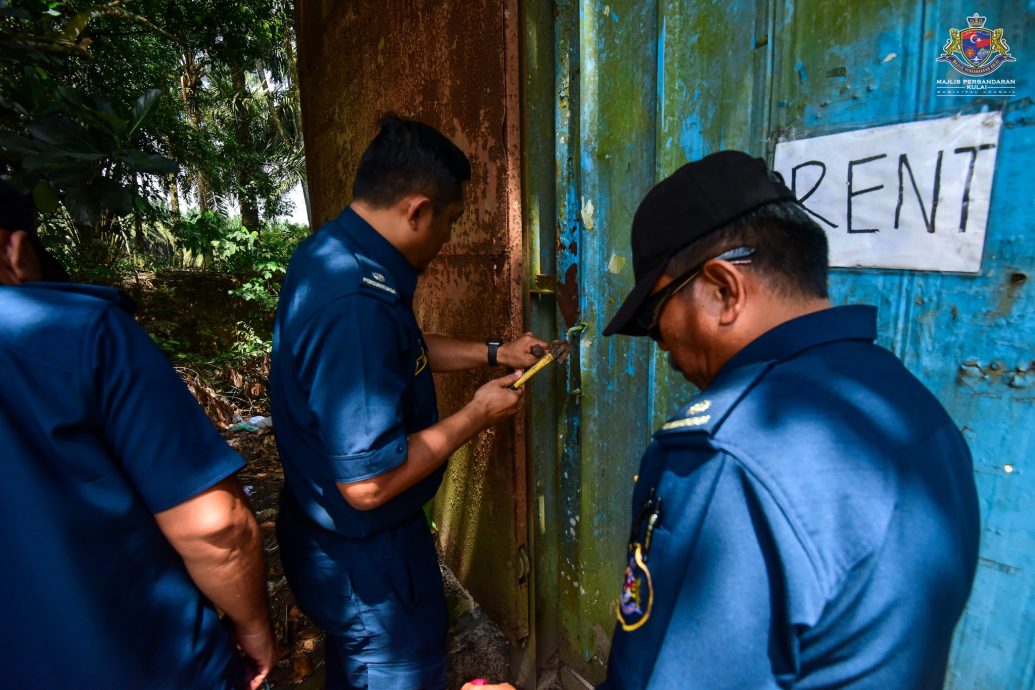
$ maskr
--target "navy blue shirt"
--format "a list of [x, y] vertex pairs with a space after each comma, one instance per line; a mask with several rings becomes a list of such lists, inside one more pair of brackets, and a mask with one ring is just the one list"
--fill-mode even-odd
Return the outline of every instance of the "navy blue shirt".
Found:
[[0, 452], [5, 476], [0, 486], [0, 548], [5, 560], [0, 572], [0, 647], [6, 660], [5, 685], [22, 688], [221, 688], [238, 686], [242, 678], [233, 644], [212, 606], [196, 588], [180, 559], [160, 531], [152, 515], [176, 506], [237, 471], [244, 463], [224, 442], [157, 347], [132, 318], [116, 290], [84, 286], [32, 283], [20, 287], [0, 287]]
[[724, 366], [710, 387], [657, 432], [643, 459], [633, 498], [633, 520], [606, 688], [741, 690], [763, 688], [941, 689], [952, 633], [967, 599], [976, 566], [979, 526], [971, 457], [962, 436], [939, 403], [889, 352], [875, 345], [875, 309], [855, 306], [829, 309], [792, 320], [759, 337]]
[[375, 477], [400, 465], [408, 457], [408, 435], [433, 425], [438, 419], [434, 385], [428, 362], [426, 346], [411, 307], [418, 274], [386, 239], [348, 207], [339, 217], [305, 240], [293, 256], [280, 296], [274, 332], [271, 393], [280, 457], [285, 469], [284, 517], [301, 529], [358, 538], [374, 534], [412, 517], [435, 493], [446, 470], [444, 466], [381, 507], [359, 512], [347, 503], [335, 485]]

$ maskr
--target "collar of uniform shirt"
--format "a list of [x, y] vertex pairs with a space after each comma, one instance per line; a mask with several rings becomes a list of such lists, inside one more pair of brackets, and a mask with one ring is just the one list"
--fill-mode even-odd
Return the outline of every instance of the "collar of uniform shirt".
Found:
[[872, 343], [876, 338], [876, 308], [868, 305], [850, 305], [825, 309], [792, 319], [763, 334], [746, 346], [726, 363], [716, 377], [716, 382], [722, 374], [747, 365], [759, 362], [784, 360], [808, 348], [826, 343], [844, 340], [860, 340]]
[[391, 275], [399, 292], [406, 304], [411, 304], [418, 280], [418, 273], [405, 259], [400, 252], [368, 223], [347, 206], [336, 221], [342, 228], [359, 246], [368, 257], [381, 264]]

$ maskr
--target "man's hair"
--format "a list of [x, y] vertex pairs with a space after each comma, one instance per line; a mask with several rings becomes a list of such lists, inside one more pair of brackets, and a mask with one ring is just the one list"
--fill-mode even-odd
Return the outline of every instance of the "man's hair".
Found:
[[429, 125], [388, 114], [381, 119], [379, 132], [365, 150], [358, 167], [353, 188], [353, 199], [365, 202], [376, 208], [385, 208], [412, 194], [423, 194], [430, 198], [434, 207], [439, 208], [462, 199], [462, 184], [470, 180], [471, 168], [467, 156], [444, 135]]
[[22, 192], [11, 183], [0, 178], [0, 227], [11, 231], [22, 230], [35, 235], [37, 226], [36, 209], [31, 196]]
[[69, 274], [57, 259], [46, 250], [39, 237], [36, 207], [30, 195], [22, 192], [12, 184], [0, 178], [0, 229], [12, 231], [23, 231], [28, 235], [30, 245], [38, 260], [43, 280], [54, 282], [64, 282], [70, 280]]
[[798, 203], [787, 199], [766, 204], [738, 218], [693, 243], [672, 257], [666, 267], [665, 273], [674, 276], [684, 273], [700, 263], [735, 247], [747, 246], [755, 249], [750, 258], [750, 266], [770, 289], [783, 296], [794, 299], [807, 298], [826, 298], [828, 294], [828, 244], [826, 234]]

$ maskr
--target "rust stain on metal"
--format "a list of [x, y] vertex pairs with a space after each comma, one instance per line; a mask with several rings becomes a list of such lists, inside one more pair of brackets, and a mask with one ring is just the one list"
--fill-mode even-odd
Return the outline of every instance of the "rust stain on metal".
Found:
[[564, 280], [557, 285], [557, 297], [558, 307], [567, 327], [571, 329], [578, 320], [579, 314], [579, 295], [578, 268], [576, 264], [571, 264], [565, 273]]
[[[472, 179], [467, 189], [466, 210], [443, 252], [422, 277], [414, 307], [423, 329], [480, 341], [492, 337], [513, 337], [522, 332], [522, 278], [518, 42], [516, 1], [460, 0], [358, 0], [346, 3], [329, 0], [300, 0], [296, 4], [301, 95], [314, 228], [335, 217], [349, 202], [356, 163], [384, 113], [393, 112], [434, 125], [466, 152], [472, 163]], [[526, 539], [526, 485], [523, 419], [517, 419], [477, 438], [455, 457], [434, 511], [446, 560], [491, 616], [515, 637], [527, 635], [527, 593], [516, 587], [514, 555]], [[493, 372], [483, 371], [469, 374], [440, 376], [436, 381], [442, 415], [456, 411]]]
[[[462, 244], [488, 251], [504, 237], [507, 189], [503, 24], [503, 5], [489, 2], [415, 2], [396, 0], [339, 3], [326, 0], [304, 0], [297, 5], [304, 126], [310, 178], [318, 181], [312, 198], [315, 223], [333, 218], [349, 200], [355, 162], [376, 129], [377, 118], [389, 111], [432, 123], [462, 147], [472, 160], [472, 182], [468, 210], [457, 229], [450, 252]], [[320, 184], [319, 180], [334, 180], [333, 184]]]
[[1000, 298], [996, 308], [997, 313], [1004, 316], [1010, 314], [1016, 301], [1028, 279], [1028, 275], [1020, 271], [1013, 271], [1007, 275], [1005, 288], [1002, 290]]

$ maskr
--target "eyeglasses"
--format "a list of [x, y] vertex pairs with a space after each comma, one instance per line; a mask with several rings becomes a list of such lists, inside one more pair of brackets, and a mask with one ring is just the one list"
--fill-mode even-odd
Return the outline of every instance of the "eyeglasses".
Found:
[[750, 258], [755, 252], [754, 247], [740, 246], [726, 251], [716, 256], [703, 261], [693, 268], [677, 277], [662, 289], [647, 298], [634, 317], [634, 323], [656, 341], [660, 340], [659, 321], [662, 312], [668, 300], [697, 277], [707, 263], [713, 260], [723, 260], [736, 264], [750, 263]]

